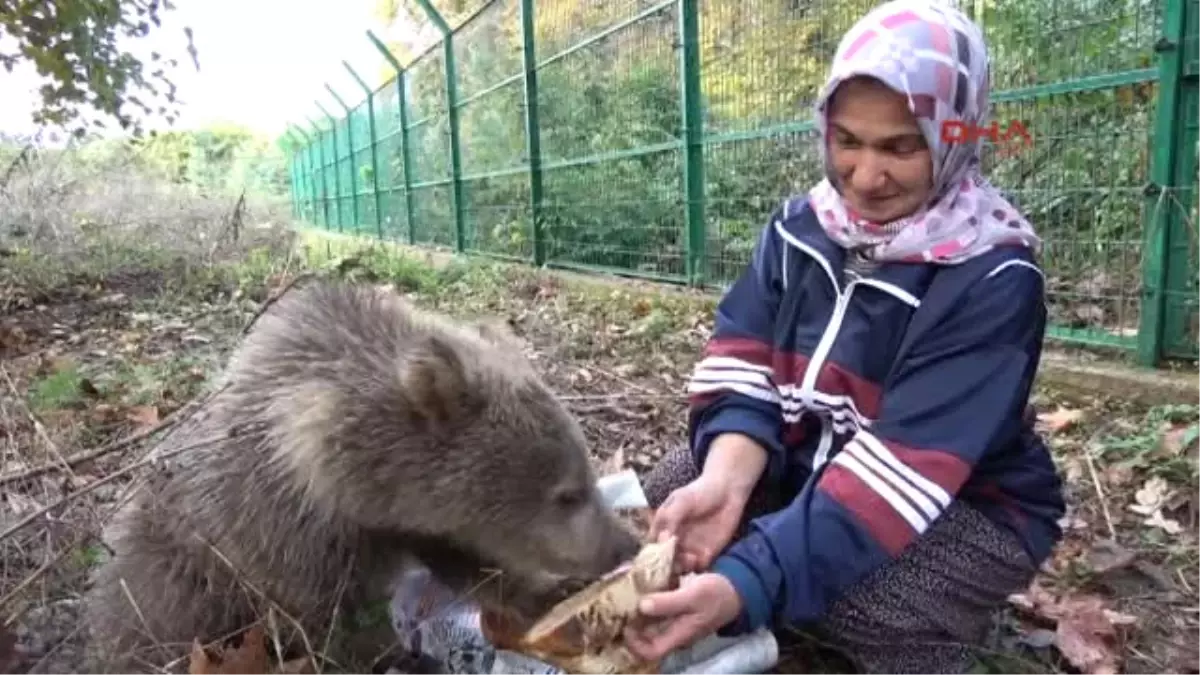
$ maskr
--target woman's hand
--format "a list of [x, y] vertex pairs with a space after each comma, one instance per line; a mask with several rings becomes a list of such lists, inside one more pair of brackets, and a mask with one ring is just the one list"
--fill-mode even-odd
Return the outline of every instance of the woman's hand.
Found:
[[727, 480], [706, 474], [670, 494], [656, 512], [649, 534], [654, 541], [669, 535], [676, 536], [676, 569], [681, 573], [699, 572], [706, 569], [731, 540], [741, 519], [748, 498]]
[[752, 490], [762, 474], [766, 463], [766, 452], [755, 441], [739, 434], [723, 434], [714, 440], [703, 472], [699, 478], [670, 494], [656, 511], [650, 530], [651, 539], [659, 540], [666, 535], [677, 536], [677, 568], [683, 573], [704, 571], [730, 542], [741, 520]]
[[626, 629], [625, 636], [626, 645], [636, 656], [648, 660], [656, 660], [677, 649], [688, 645], [714, 632], [737, 617], [741, 611], [741, 600], [731, 583], [723, 576], [713, 573], [684, 577], [678, 590], [646, 595], [639, 606], [641, 617], [637, 624]]

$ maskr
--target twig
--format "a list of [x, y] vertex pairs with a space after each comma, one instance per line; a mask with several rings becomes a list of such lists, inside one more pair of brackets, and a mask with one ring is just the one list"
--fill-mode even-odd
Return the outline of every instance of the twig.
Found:
[[0, 366], [0, 374], [17, 404], [21, 406], [26, 416], [34, 426], [35, 431], [48, 448], [51, 454], [64, 470], [73, 474], [71, 467], [65, 460], [57, 445], [49, 436], [42, 423], [29, 406], [25, 403], [22, 395], [5, 367]]
[[[112, 443], [65, 458], [59, 457], [62, 464], [46, 464], [6, 474], [0, 476], [0, 486], [13, 482], [33, 478], [61, 468], [67, 469], [128, 447], [157, 433], [188, 419], [224, 388], [224, 387], [192, 401], [154, 426]], [[270, 307], [302, 280], [312, 276], [312, 272], [305, 272], [293, 278], [278, 292], [266, 300], [246, 323], [242, 330], [242, 335], [248, 334], [257, 321]], [[4, 370], [4, 375], [12, 388], [11, 381]]]
[[[190, 402], [155, 425], [124, 438], [96, 448], [78, 453], [63, 459], [65, 465], [72, 467], [129, 447], [155, 434], [190, 418], [213, 394], [208, 394]], [[37, 466], [7, 474], [0, 475], [0, 486], [13, 482], [32, 478], [62, 468], [60, 465], [51, 463]]]
[[[114, 442], [64, 458], [56, 452], [60, 463], [50, 463], [6, 474], [0, 476], [0, 486], [14, 482], [33, 478], [60, 469], [70, 470], [75, 466], [126, 448], [188, 419], [225, 388], [225, 386], [192, 401], [154, 426]], [[291, 279], [281, 290], [265, 301], [242, 329], [242, 335], [248, 334], [257, 321], [270, 307], [302, 280], [313, 275], [309, 272], [305, 272]], [[19, 399], [19, 394], [5, 370], [0, 366], [1, 372]]]
[[592, 371], [597, 372], [619, 382], [624, 382], [632, 388], [637, 389], [648, 394], [656, 395], [660, 395], [660, 393], [627, 378], [594, 365], [589, 365], [587, 368]]
[[225, 564], [234, 575], [235, 579], [244, 585], [266, 602], [275, 611], [292, 623], [298, 632], [315, 670], [317, 666], [314, 658], [316, 654], [311, 641], [302, 623], [286, 610], [281, 605], [249, 579], [238, 567], [213, 544], [195, 533], [194, 537], [204, 544], [221, 562]]
[[77, 537], [68, 545], [63, 547], [60, 552], [24, 579], [15, 587], [0, 599], [0, 607], [5, 607], [24, 590], [48, 571], [59, 563], [70, 553], [85, 542], [94, 537], [94, 533], [86, 533]]
[[605, 405], [586, 406], [572, 406], [571, 411], [577, 415], [587, 415], [601, 413], [605, 413], [625, 420], [639, 422], [646, 422], [653, 418], [654, 413], [638, 413], [623, 409], [613, 405]]
[[559, 395], [555, 397], [560, 401], [600, 401], [623, 400], [682, 400], [684, 395], [666, 392], [654, 393], [639, 393], [619, 392], [621, 393]]
[[271, 306], [277, 302], [296, 285], [301, 281], [314, 276], [313, 272], [304, 272], [294, 277], [276, 293], [264, 301], [244, 327], [242, 331], [242, 335], [247, 335], [255, 324], [266, 312]]
[[4, 540], [31, 524], [50, 511], [76, 498], [93, 491], [99, 487], [131, 473], [140, 468], [159, 460], [168, 458], [186, 451], [209, 445], [227, 440], [230, 436], [225, 435], [183, 446], [157, 456], [150, 455], [113, 473], [93, 481], [79, 490], [65, 495], [21, 520], [0, 533], [0, 541]]
[[1117, 534], [1114, 523], [1107, 501], [1106, 497], [1099, 479], [1094, 460], [1090, 451], [1085, 451], [1085, 457], [1090, 473], [1110, 535], [1113, 541], [1117, 541]]
[[1092, 453], [1092, 443], [1084, 448], [1084, 454], [1087, 464], [1100, 504], [1112, 541], [1117, 541], [1117, 534], [1104, 491], [1100, 482]]

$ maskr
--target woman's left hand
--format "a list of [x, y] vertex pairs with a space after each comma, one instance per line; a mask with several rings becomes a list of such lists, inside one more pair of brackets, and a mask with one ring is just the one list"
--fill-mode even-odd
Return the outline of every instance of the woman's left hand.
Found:
[[639, 608], [641, 619], [625, 631], [626, 644], [635, 655], [645, 660], [657, 660], [674, 650], [688, 645], [720, 628], [736, 618], [741, 611], [741, 600], [733, 586], [725, 577], [715, 573], [705, 573], [683, 578], [677, 590], [647, 595], [641, 601]]

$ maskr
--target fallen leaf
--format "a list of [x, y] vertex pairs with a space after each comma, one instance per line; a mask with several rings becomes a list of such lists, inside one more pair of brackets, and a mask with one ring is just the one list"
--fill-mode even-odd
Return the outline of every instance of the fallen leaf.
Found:
[[114, 405], [106, 403], [99, 403], [91, 408], [90, 416], [94, 422], [102, 424], [118, 421], [119, 417], [117, 409]]
[[1177, 535], [1181, 533], [1183, 528], [1179, 522], [1173, 519], [1165, 518], [1160, 510], [1155, 510], [1148, 518], [1143, 521], [1143, 524], [1152, 527], [1157, 527], [1173, 535]]
[[1169, 457], [1175, 457], [1179, 456], [1196, 442], [1200, 435], [1200, 423], [1189, 426], [1175, 426], [1168, 424], [1160, 439], [1160, 449], [1163, 454]]
[[225, 649], [218, 659], [213, 659], [198, 641], [194, 639], [189, 667], [189, 674], [194, 675], [252, 675], [267, 674], [271, 672], [269, 659], [265, 644], [265, 632], [261, 625], [256, 624], [244, 633], [241, 644], [237, 648]]
[[1051, 433], [1057, 433], [1065, 430], [1082, 420], [1084, 414], [1082, 410], [1073, 410], [1060, 406], [1054, 411], [1037, 415], [1038, 423], [1047, 431]]
[[135, 423], [136, 427], [135, 431], [140, 431], [151, 428], [159, 424], [160, 419], [158, 410], [156, 406], [136, 406], [129, 409], [126, 416], [128, 420]]
[[650, 302], [645, 298], [641, 298], [633, 304], [631, 309], [632, 313], [635, 318], [639, 318], [648, 315], [652, 308]]
[[[1119, 673], [1127, 629], [1137, 623], [1137, 617], [1108, 609], [1104, 599], [1095, 595], [1063, 596], [1057, 597], [1034, 580], [1027, 592], [1010, 596], [1009, 602], [1035, 617], [1055, 624], [1053, 643], [1067, 660], [1084, 674]], [[1032, 644], [1044, 643], [1046, 636], [1034, 631], [1023, 636], [1023, 640]]]
[[1059, 618], [1056, 631], [1057, 645], [1064, 657], [1083, 673], [1094, 674], [1118, 673], [1122, 660], [1125, 635], [1114, 623], [1113, 617], [1120, 618], [1122, 627], [1132, 624], [1125, 618], [1133, 618], [1106, 609], [1101, 598], [1093, 596], [1082, 596], [1061, 600], [1058, 608]]
[[1160, 477], [1153, 477], [1145, 482], [1142, 488], [1136, 491], [1135, 496], [1136, 503], [1129, 506], [1130, 510], [1143, 515], [1149, 516], [1162, 508], [1169, 495], [1170, 487], [1166, 480]]

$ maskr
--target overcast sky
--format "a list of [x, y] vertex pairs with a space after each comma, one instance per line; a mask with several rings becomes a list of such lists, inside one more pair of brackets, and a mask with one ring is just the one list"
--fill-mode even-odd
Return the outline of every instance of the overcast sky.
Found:
[[[193, 127], [220, 120], [239, 123], [265, 133], [279, 133], [288, 122], [299, 121], [304, 114], [316, 115], [315, 98], [336, 114], [336, 106], [322, 84], [329, 81], [351, 106], [364, 97], [341, 63], [345, 58], [372, 84], [376, 84], [383, 62], [365, 36], [368, 27], [382, 35], [371, 16], [373, 0], [176, 0], [176, 9], [163, 15], [163, 27], [137, 44], [137, 52], [148, 54], [151, 49], [180, 59], [174, 78], [184, 105], [178, 126]], [[30, 118], [40, 80], [31, 67], [12, 74], [0, 71], [0, 133], [30, 133], [35, 129]], [[183, 26], [193, 28], [201, 70], [197, 73], [187, 54]]]

